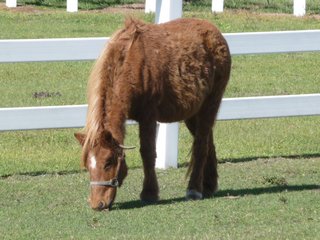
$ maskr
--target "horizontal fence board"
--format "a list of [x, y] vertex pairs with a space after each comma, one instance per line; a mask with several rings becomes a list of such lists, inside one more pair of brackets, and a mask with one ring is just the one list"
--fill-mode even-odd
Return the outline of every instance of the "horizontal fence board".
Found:
[[294, 95], [274, 96], [252, 97], [239, 98], [235, 98], [223, 99], [221, 107], [218, 115], [218, 119], [223, 120], [249, 119], [262, 118], [284, 117], [303, 116], [315, 116], [320, 115], [320, 94], [306, 94], [302, 95]]
[[[38, 39], [16, 40], [0, 40], [0, 63], [19, 62], [57, 61], [95, 60], [99, 55], [105, 44], [108, 42], [109, 38], [63, 38], [59, 39]], [[293, 52], [320, 51], [320, 30], [308, 30], [304, 31], [265, 32], [241, 33], [232, 33], [224, 34], [228, 42], [232, 55], [245, 54], [255, 54], [278, 53]]]
[[263, 32], [241, 33], [236, 33], [224, 34], [225, 37], [229, 45], [231, 53], [234, 55], [243, 54], [256, 54], [279, 53], [301, 52], [316, 51], [320, 51], [320, 30], [307, 30], [303, 31], [292, 31], [270, 32]]
[[87, 105], [74, 105], [70, 106], [58, 106], [36, 107], [9, 108], [0, 108], [0, 130], [29, 130], [36, 129], [59, 128], [70, 128], [83, 127], [85, 123], [85, 118], [87, 109]]
[[[304, 95], [271, 96], [263, 97], [235, 98], [223, 99], [223, 101], [218, 116], [218, 120], [232, 120], [239, 119], [262, 118], [280, 117], [301, 116], [311, 116], [320, 115], [320, 94], [308, 94]], [[39, 107], [7, 108], [0, 108], [0, 131], [19, 130], [44, 129], [57, 128], [74, 128], [83, 127], [85, 124], [85, 118], [87, 110], [87, 105], [75, 105], [71, 106], [61, 106]], [[127, 124], [134, 124], [134, 121], [127, 121]]]
[[60, 39], [32, 39], [10, 40], [0, 40], [0, 63], [20, 62], [65, 61], [92, 60], [97, 59], [97, 58], [105, 45], [108, 42], [109, 38], [62, 38]]

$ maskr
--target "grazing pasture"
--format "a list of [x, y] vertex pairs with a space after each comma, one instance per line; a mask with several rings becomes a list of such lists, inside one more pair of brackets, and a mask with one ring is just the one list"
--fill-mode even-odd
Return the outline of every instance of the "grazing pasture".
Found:
[[259, 158], [245, 159], [219, 164], [220, 178], [220, 190], [215, 198], [198, 201], [185, 201], [185, 168], [173, 169], [158, 171], [161, 199], [158, 204], [145, 206], [141, 203], [138, 195], [140, 191], [142, 179], [142, 169], [130, 169], [128, 178], [118, 193], [117, 201], [110, 212], [96, 212], [90, 209], [86, 203], [89, 185], [87, 173], [70, 173], [31, 175], [16, 175], [0, 179], [1, 200], [0, 205], [0, 239], [146, 239], [299, 239], [318, 239], [320, 222], [318, 205], [319, 199], [319, 181], [320, 157], [281, 158]]
[[[161, 201], [157, 204], [145, 206], [139, 201], [142, 179], [141, 161], [138, 150], [128, 151], [127, 156], [129, 175], [119, 193], [113, 211], [99, 213], [92, 211], [86, 203], [88, 195], [88, 173], [80, 169], [80, 148], [72, 136], [76, 129], [5, 132], [0, 132], [0, 239], [94, 239], [191, 239], [195, 238], [210, 239], [318, 239], [320, 222], [318, 206], [320, 195], [320, 144], [319, 117], [295, 118], [269, 119], [218, 122], [216, 126], [216, 140], [220, 177], [220, 189], [215, 198], [189, 203], [184, 200], [186, 182], [185, 178], [186, 166], [190, 156], [191, 138], [183, 124], [180, 129], [179, 158], [180, 168], [158, 171]], [[81, 104], [86, 102], [85, 89], [92, 62], [59, 62], [55, 63], [34, 63], [0, 64], [0, 107]], [[304, 53], [252, 56], [234, 56], [232, 74], [225, 97], [310, 93], [320, 93], [320, 76], [318, 72], [320, 53]], [[108, 36], [122, 25], [126, 14], [93, 11], [70, 14], [53, 7], [46, 9], [35, 7], [38, 11], [7, 10], [0, 6], [0, 39], [21, 38], [77, 37]], [[183, 16], [203, 18], [213, 22], [224, 32], [264, 31], [314, 29], [320, 29], [319, 19], [315, 16], [296, 18], [289, 15], [274, 15], [241, 11], [228, 11], [220, 15], [214, 15], [191, 4]], [[127, 130], [126, 145], [138, 145], [137, 126], [130, 126]], [[153, 17], [134, 10], [136, 16], [147, 21], [152, 21]]]

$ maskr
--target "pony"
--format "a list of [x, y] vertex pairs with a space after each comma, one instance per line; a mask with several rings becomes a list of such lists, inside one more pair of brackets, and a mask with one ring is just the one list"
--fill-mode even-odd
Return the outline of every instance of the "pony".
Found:
[[89, 170], [91, 188], [89, 200], [91, 207], [96, 210], [109, 210], [114, 202], [118, 188], [122, 185], [128, 170], [125, 159], [125, 123], [127, 119], [135, 120], [139, 125], [140, 151], [143, 163], [144, 179], [140, 199], [145, 202], [155, 202], [159, 200], [159, 188], [155, 169], [156, 149], [156, 132], [157, 122], [171, 122], [184, 121], [193, 138], [192, 152], [187, 176], [189, 177], [186, 198], [196, 200], [213, 196], [218, 187], [217, 159], [213, 137], [213, 128], [222, 97], [229, 79], [231, 67], [231, 59], [228, 45], [221, 33], [214, 25], [204, 20], [192, 19], [180, 19], [162, 24], [149, 24], [129, 17], [125, 22], [124, 27], [113, 35], [94, 65], [88, 83], [88, 109], [86, 123], [83, 131], [74, 134], [82, 146], [82, 163]]

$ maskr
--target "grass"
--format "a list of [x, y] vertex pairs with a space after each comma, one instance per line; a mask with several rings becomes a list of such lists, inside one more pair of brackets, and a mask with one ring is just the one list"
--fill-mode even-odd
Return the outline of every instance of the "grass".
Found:
[[[215, 138], [218, 156], [221, 162], [238, 162], [244, 159], [267, 158], [282, 156], [287, 157], [316, 157], [320, 155], [319, 136], [318, 126], [320, 122], [319, 118], [313, 117], [306, 117], [302, 118], [293, 118], [254, 120], [236, 121], [222, 121], [217, 123], [215, 133]], [[0, 176], [5, 176], [17, 174], [65, 173], [80, 172], [80, 148], [72, 135], [75, 129], [68, 130], [50, 130], [9, 132], [1, 133], [0, 144], [1, 148], [0, 155]], [[137, 126], [128, 126], [127, 131], [126, 145], [136, 145], [138, 149], [127, 152], [127, 162], [130, 168], [138, 168], [142, 165], [138, 151], [139, 143]], [[184, 166], [188, 163], [190, 156], [189, 154], [192, 140], [189, 133], [183, 123], [180, 128], [179, 154], [178, 161], [180, 166]]]
[[[161, 191], [161, 200], [158, 205], [145, 206], [138, 200], [142, 179], [141, 162], [138, 149], [127, 152], [127, 162], [130, 168], [129, 176], [119, 193], [114, 209], [109, 213], [98, 213], [91, 211], [86, 203], [88, 191], [87, 173], [80, 169], [80, 149], [72, 134], [78, 129], [4, 132], [0, 133], [0, 239], [71, 239], [109, 238], [114, 239], [258, 239], [316, 239], [320, 237], [318, 230], [320, 223], [318, 206], [319, 193], [320, 145], [319, 117], [290, 118], [234, 121], [221, 121], [216, 124], [215, 137], [219, 159], [220, 189], [215, 198], [197, 202], [184, 202], [186, 182], [184, 177], [192, 140], [184, 125], [180, 126], [179, 159], [180, 168], [158, 172]], [[0, 107], [82, 104], [86, 102], [85, 94], [87, 78], [93, 63], [89, 61], [77, 62], [24, 63], [10, 64], [0, 64]], [[314, 93], [320, 93], [320, 77], [317, 71], [320, 61], [319, 53], [305, 53], [250, 56], [234, 56], [232, 74], [225, 97]], [[51, 6], [35, 6], [31, 0], [19, 3], [34, 7], [36, 11], [17, 11], [0, 8], [0, 39], [68, 37], [91, 37], [110, 36], [122, 23], [127, 13], [102, 11], [85, 11], [84, 1], [80, 1], [81, 12], [69, 15], [61, 7], [54, 5], [57, 1], [50, 1]], [[209, 10], [194, 2], [185, 5], [184, 16], [203, 18], [215, 23], [224, 32], [263, 31], [311, 29], [319, 29], [319, 19], [313, 15], [297, 18], [283, 14], [275, 16], [266, 12], [278, 13], [271, 9], [260, 10], [250, 7], [250, 12], [244, 9], [257, 4], [275, 4], [275, 1], [262, 1], [226, 1], [227, 11], [223, 14], [211, 14]], [[139, 146], [136, 126], [129, 126], [127, 130], [126, 144]], [[134, 15], [152, 23], [154, 16], [137, 10]], [[91, 1], [90, 9], [102, 8], [104, 1]], [[282, 12], [287, 1], [277, 1]], [[114, 6], [117, 1], [109, 2]], [[316, 1], [309, 1], [311, 5]]]
[[[315, 239], [319, 238], [318, 228], [320, 221], [317, 204], [319, 197], [319, 175], [320, 163], [319, 158], [279, 158], [277, 159], [262, 159], [232, 163], [220, 164], [220, 190], [215, 198], [194, 202], [188, 202], [184, 200], [185, 187], [186, 183], [184, 179], [186, 168], [172, 169], [158, 172], [161, 192], [161, 200], [158, 204], [146, 206], [141, 203], [138, 198], [142, 180], [142, 169], [130, 169], [130, 174], [123, 187], [119, 190], [116, 204], [111, 212], [105, 213], [98, 213], [89, 209], [86, 202], [88, 185], [86, 173], [60, 175], [52, 174], [33, 176], [17, 176], [9, 177], [0, 181], [1, 198], [0, 219], [0, 239], [105, 239], [188, 239]], [[286, 185], [282, 183], [284, 178]]]

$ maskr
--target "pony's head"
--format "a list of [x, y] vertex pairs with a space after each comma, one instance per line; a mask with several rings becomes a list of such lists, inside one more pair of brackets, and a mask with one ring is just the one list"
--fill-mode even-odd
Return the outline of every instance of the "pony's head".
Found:
[[117, 188], [121, 186], [125, 177], [127, 176], [127, 166], [125, 160], [125, 155], [124, 151], [125, 147], [121, 145], [114, 139], [110, 133], [107, 132], [102, 134], [103, 136], [93, 145], [88, 144], [86, 140], [86, 135], [81, 133], [76, 133], [75, 136], [82, 146], [82, 159], [84, 167], [89, 171], [90, 177], [90, 193], [89, 202], [91, 207], [95, 210], [101, 211], [106, 209], [110, 210], [116, 196]]

